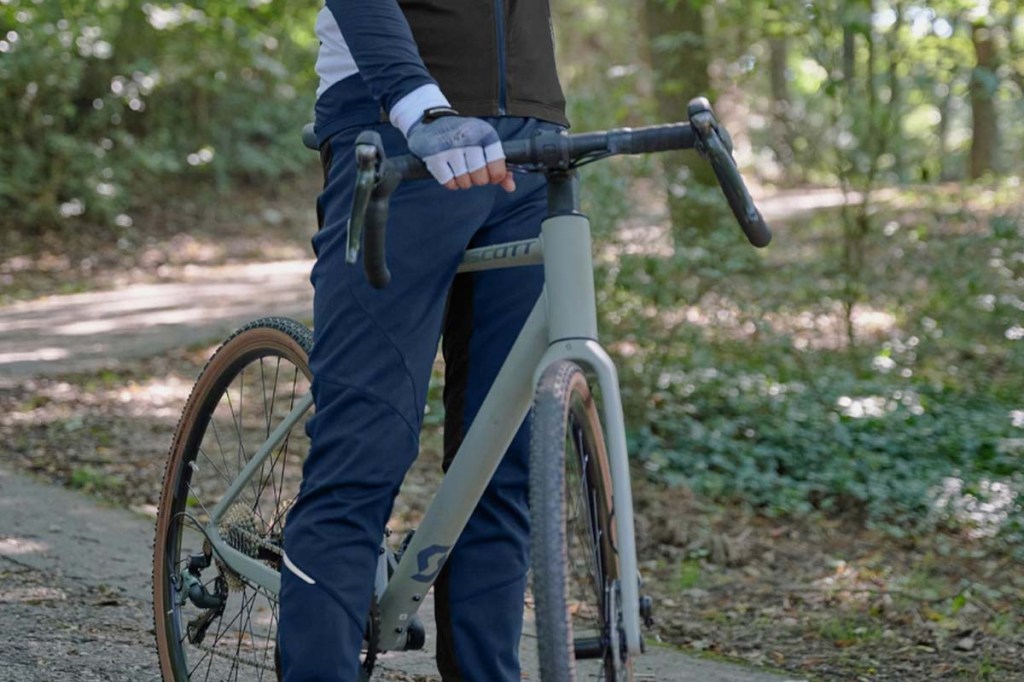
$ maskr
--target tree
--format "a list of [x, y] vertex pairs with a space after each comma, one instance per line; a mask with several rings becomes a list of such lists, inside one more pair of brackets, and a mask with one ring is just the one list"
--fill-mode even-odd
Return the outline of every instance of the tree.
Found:
[[[654, 90], [658, 114], [664, 120], [682, 120], [685, 116], [687, 102], [698, 95], [713, 96], [709, 75], [709, 55], [704, 15], [704, 3], [700, 0], [645, 0], [645, 21], [650, 62], [655, 78]], [[675, 232], [694, 229], [707, 231], [714, 221], [715, 209], [705, 201], [701, 201], [701, 188], [718, 187], [714, 174], [707, 162], [692, 154], [672, 153], [662, 159], [668, 188], [670, 213]]]
[[995, 102], [995, 95], [999, 86], [997, 53], [990, 29], [980, 21], [972, 26], [971, 37], [976, 57], [976, 64], [971, 74], [970, 91], [972, 118], [972, 141], [970, 154], [969, 175], [971, 179], [977, 179], [996, 170], [997, 142], [998, 138], [998, 120]]

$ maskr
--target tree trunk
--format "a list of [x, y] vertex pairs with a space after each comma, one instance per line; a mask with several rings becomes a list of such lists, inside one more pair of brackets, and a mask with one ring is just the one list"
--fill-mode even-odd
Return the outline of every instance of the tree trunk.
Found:
[[[702, 95], [712, 97], [708, 72], [709, 61], [702, 8], [703, 3], [696, 0], [645, 0], [647, 42], [650, 61], [655, 78], [655, 94], [659, 118], [666, 121], [686, 120], [687, 104], [691, 98]], [[677, 241], [681, 231], [694, 229], [704, 231], [713, 226], [715, 212], [714, 205], [707, 201], [700, 189], [718, 186], [709, 163], [692, 153], [677, 152], [664, 155], [662, 159], [668, 190], [670, 212]]]
[[[938, 153], [937, 158], [938, 179], [944, 183], [958, 178], [954, 170], [955, 164], [951, 164], [950, 134], [952, 129], [951, 113], [954, 100], [954, 92], [957, 82], [962, 76], [962, 67], [959, 54], [949, 43], [953, 41], [944, 41], [938, 63], [938, 72], [944, 74], [940, 84], [945, 87], [944, 91], [935, 93], [940, 97], [937, 104], [939, 115], [937, 126]], [[951, 27], [951, 35], [958, 36], [964, 25], [961, 13], [957, 12], [946, 17]]]
[[888, 81], [890, 98], [887, 114], [887, 129], [884, 134], [890, 137], [890, 144], [894, 158], [893, 169], [900, 183], [905, 180], [905, 167], [903, 153], [902, 120], [903, 97], [901, 80], [898, 71], [898, 65], [901, 59], [900, 34], [904, 24], [903, 4], [899, 2], [893, 3], [896, 19], [887, 37]]
[[952, 179], [952, 174], [947, 161], [949, 152], [950, 112], [952, 100], [953, 85], [952, 81], [938, 105], [939, 117], [937, 135], [939, 147], [938, 164], [938, 176], [940, 181], [948, 181]]
[[775, 130], [776, 148], [776, 158], [784, 168], [784, 173], [787, 178], [792, 176], [797, 170], [794, 164], [793, 144], [794, 132], [791, 117], [791, 103], [787, 76], [789, 42], [787, 36], [775, 36], [768, 39], [773, 122]]
[[848, 92], [852, 92], [855, 80], [856, 62], [856, 48], [855, 33], [853, 29], [849, 24], [849, 18], [844, 22], [843, 35], [843, 50], [842, 54], [843, 62], [843, 80]]
[[972, 41], [976, 56], [976, 65], [972, 73], [970, 85], [970, 94], [972, 113], [972, 141], [970, 154], [969, 175], [970, 179], [978, 179], [987, 173], [996, 171], [996, 161], [998, 130], [997, 114], [994, 99], [998, 84], [996, 52], [989, 29], [984, 26], [976, 24], [972, 30]]

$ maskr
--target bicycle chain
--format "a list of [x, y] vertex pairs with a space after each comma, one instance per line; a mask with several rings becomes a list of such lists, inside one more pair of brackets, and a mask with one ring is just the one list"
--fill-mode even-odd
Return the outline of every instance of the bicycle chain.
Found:
[[[239, 533], [245, 536], [258, 547], [265, 549], [275, 554], [280, 558], [283, 554], [283, 549], [257, 533], [247, 530], [236, 525], [231, 528], [231, 533]], [[235, 547], [238, 550], [248, 554], [243, 548]]]

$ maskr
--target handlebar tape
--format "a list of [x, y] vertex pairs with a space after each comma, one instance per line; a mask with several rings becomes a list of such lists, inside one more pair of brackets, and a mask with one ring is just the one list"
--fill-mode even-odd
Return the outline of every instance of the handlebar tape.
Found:
[[645, 154], [671, 150], [688, 149], [694, 147], [694, 134], [691, 126], [687, 124], [668, 124], [634, 129], [627, 128], [608, 132], [607, 148], [611, 154]]
[[757, 248], [765, 247], [770, 243], [772, 236], [769, 228], [754, 204], [731, 155], [731, 141], [726, 133], [721, 132], [707, 98], [700, 97], [691, 100], [688, 106], [688, 115], [696, 136], [696, 148], [700, 154], [707, 157], [732, 211], [750, 243]]

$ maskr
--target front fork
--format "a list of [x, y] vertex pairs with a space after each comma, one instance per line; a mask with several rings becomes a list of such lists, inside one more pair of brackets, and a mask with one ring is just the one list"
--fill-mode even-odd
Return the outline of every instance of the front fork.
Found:
[[[640, 578], [637, 564], [631, 483], [628, 463], [623, 412], [615, 365], [607, 353], [596, 341], [584, 339], [571, 339], [552, 344], [538, 366], [538, 378], [546, 368], [559, 361], [566, 360], [577, 362], [596, 377], [601, 394], [602, 421], [608, 454], [613, 496], [613, 512], [616, 534], [615, 550], [618, 557], [622, 619], [626, 646], [631, 654], [643, 653], [643, 639], [641, 635], [641, 615]], [[644, 620], [650, 619], [650, 600], [645, 597]]]

